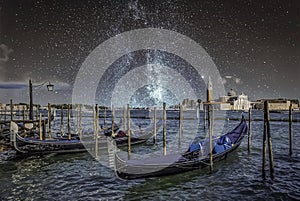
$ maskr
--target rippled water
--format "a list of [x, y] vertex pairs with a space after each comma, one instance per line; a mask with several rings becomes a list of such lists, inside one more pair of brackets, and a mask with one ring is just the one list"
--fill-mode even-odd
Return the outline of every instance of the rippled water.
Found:
[[[289, 155], [289, 143], [288, 122], [280, 121], [271, 121], [271, 131], [274, 155], [275, 179], [271, 180], [269, 176], [269, 166], [267, 166], [267, 176], [266, 180], [261, 179], [262, 159], [262, 150], [263, 122], [257, 119], [262, 119], [262, 112], [254, 111], [253, 118], [257, 120], [252, 123], [251, 155], [248, 154], [247, 145], [247, 138], [245, 138], [239, 149], [227, 159], [214, 165], [214, 171], [211, 175], [208, 168], [171, 176], [130, 181], [124, 181], [116, 178], [113, 171], [94, 160], [89, 153], [38, 156], [11, 161], [1, 162], [0, 167], [0, 200], [121, 200], [221, 200], [300, 200], [300, 150], [299, 146], [300, 142], [300, 112], [294, 112], [293, 117], [299, 121], [293, 123], [294, 143], [292, 159]], [[178, 120], [168, 120], [168, 152], [178, 147], [176, 135], [178, 131]], [[147, 153], [151, 150], [162, 150], [161, 132], [158, 132], [157, 145], [152, 144], [151, 140], [145, 144], [133, 148], [134, 153]], [[194, 129], [194, 120], [185, 120], [183, 136], [187, 142]], [[230, 120], [225, 120], [224, 131], [228, 131], [238, 124], [238, 121]], [[288, 113], [272, 113], [271, 118], [280, 120], [288, 119]], [[229, 112], [226, 117], [235, 118], [241, 118], [241, 112]], [[202, 122], [200, 122], [197, 132], [204, 134]], [[142, 126], [148, 125], [146, 120], [139, 120]], [[196, 113], [190, 114], [186, 113], [187, 117], [194, 117]], [[221, 120], [216, 120], [214, 124], [219, 125]]]

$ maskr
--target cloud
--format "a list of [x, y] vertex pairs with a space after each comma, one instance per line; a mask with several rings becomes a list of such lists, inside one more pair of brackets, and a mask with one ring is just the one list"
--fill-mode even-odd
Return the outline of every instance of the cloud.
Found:
[[15, 83], [9, 82], [3, 83], [5, 82], [0, 82], [0, 89], [21, 89], [28, 88], [28, 85], [21, 83]]
[[4, 63], [8, 61], [9, 59], [9, 53], [10, 55], [13, 51], [13, 49], [9, 48], [5, 44], [1, 44], [0, 47], [0, 62], [4, 62]]

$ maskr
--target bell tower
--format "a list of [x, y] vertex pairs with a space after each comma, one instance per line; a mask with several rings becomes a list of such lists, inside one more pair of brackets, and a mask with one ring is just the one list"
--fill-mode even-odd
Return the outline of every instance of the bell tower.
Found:
[[209, 78], [207, 86], [207, 102], [211, 102], [213, 100], [212, 96], [213, 98], [212, 94], [213, 95], [212, 87], [212, 83], [210, 75]]

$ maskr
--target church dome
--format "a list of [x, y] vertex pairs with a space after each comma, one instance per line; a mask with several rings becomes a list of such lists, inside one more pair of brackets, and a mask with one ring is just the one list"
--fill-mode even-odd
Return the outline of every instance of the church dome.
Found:
[[231, 88], [227, 95], [230, 96], [236, 96], [236, 92], [232, 89]]

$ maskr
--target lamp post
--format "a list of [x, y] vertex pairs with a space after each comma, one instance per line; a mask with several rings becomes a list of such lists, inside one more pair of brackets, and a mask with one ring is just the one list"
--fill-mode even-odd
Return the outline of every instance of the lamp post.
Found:
[[[29, 81], [29, 96], [30, 100], [29, 105], [29, 119], [32, 120], [33, 120], [33, 95], [32, 91], [33, 87], [38, 87], [42, 86], [48, 82], [45, 82], [39, 85], [33, 86], [32, 83], [31, 78]], [[49, 82], [46, 86], [47, 86], [48, 91], [53, 91], [54, 87], [54, 85]]]
[[33, 120], [33, 101], [32, 86], [32, 82], [33, 81], [29, 80], [29, 96], [30, 100], [29, 107], [29, 120]]

